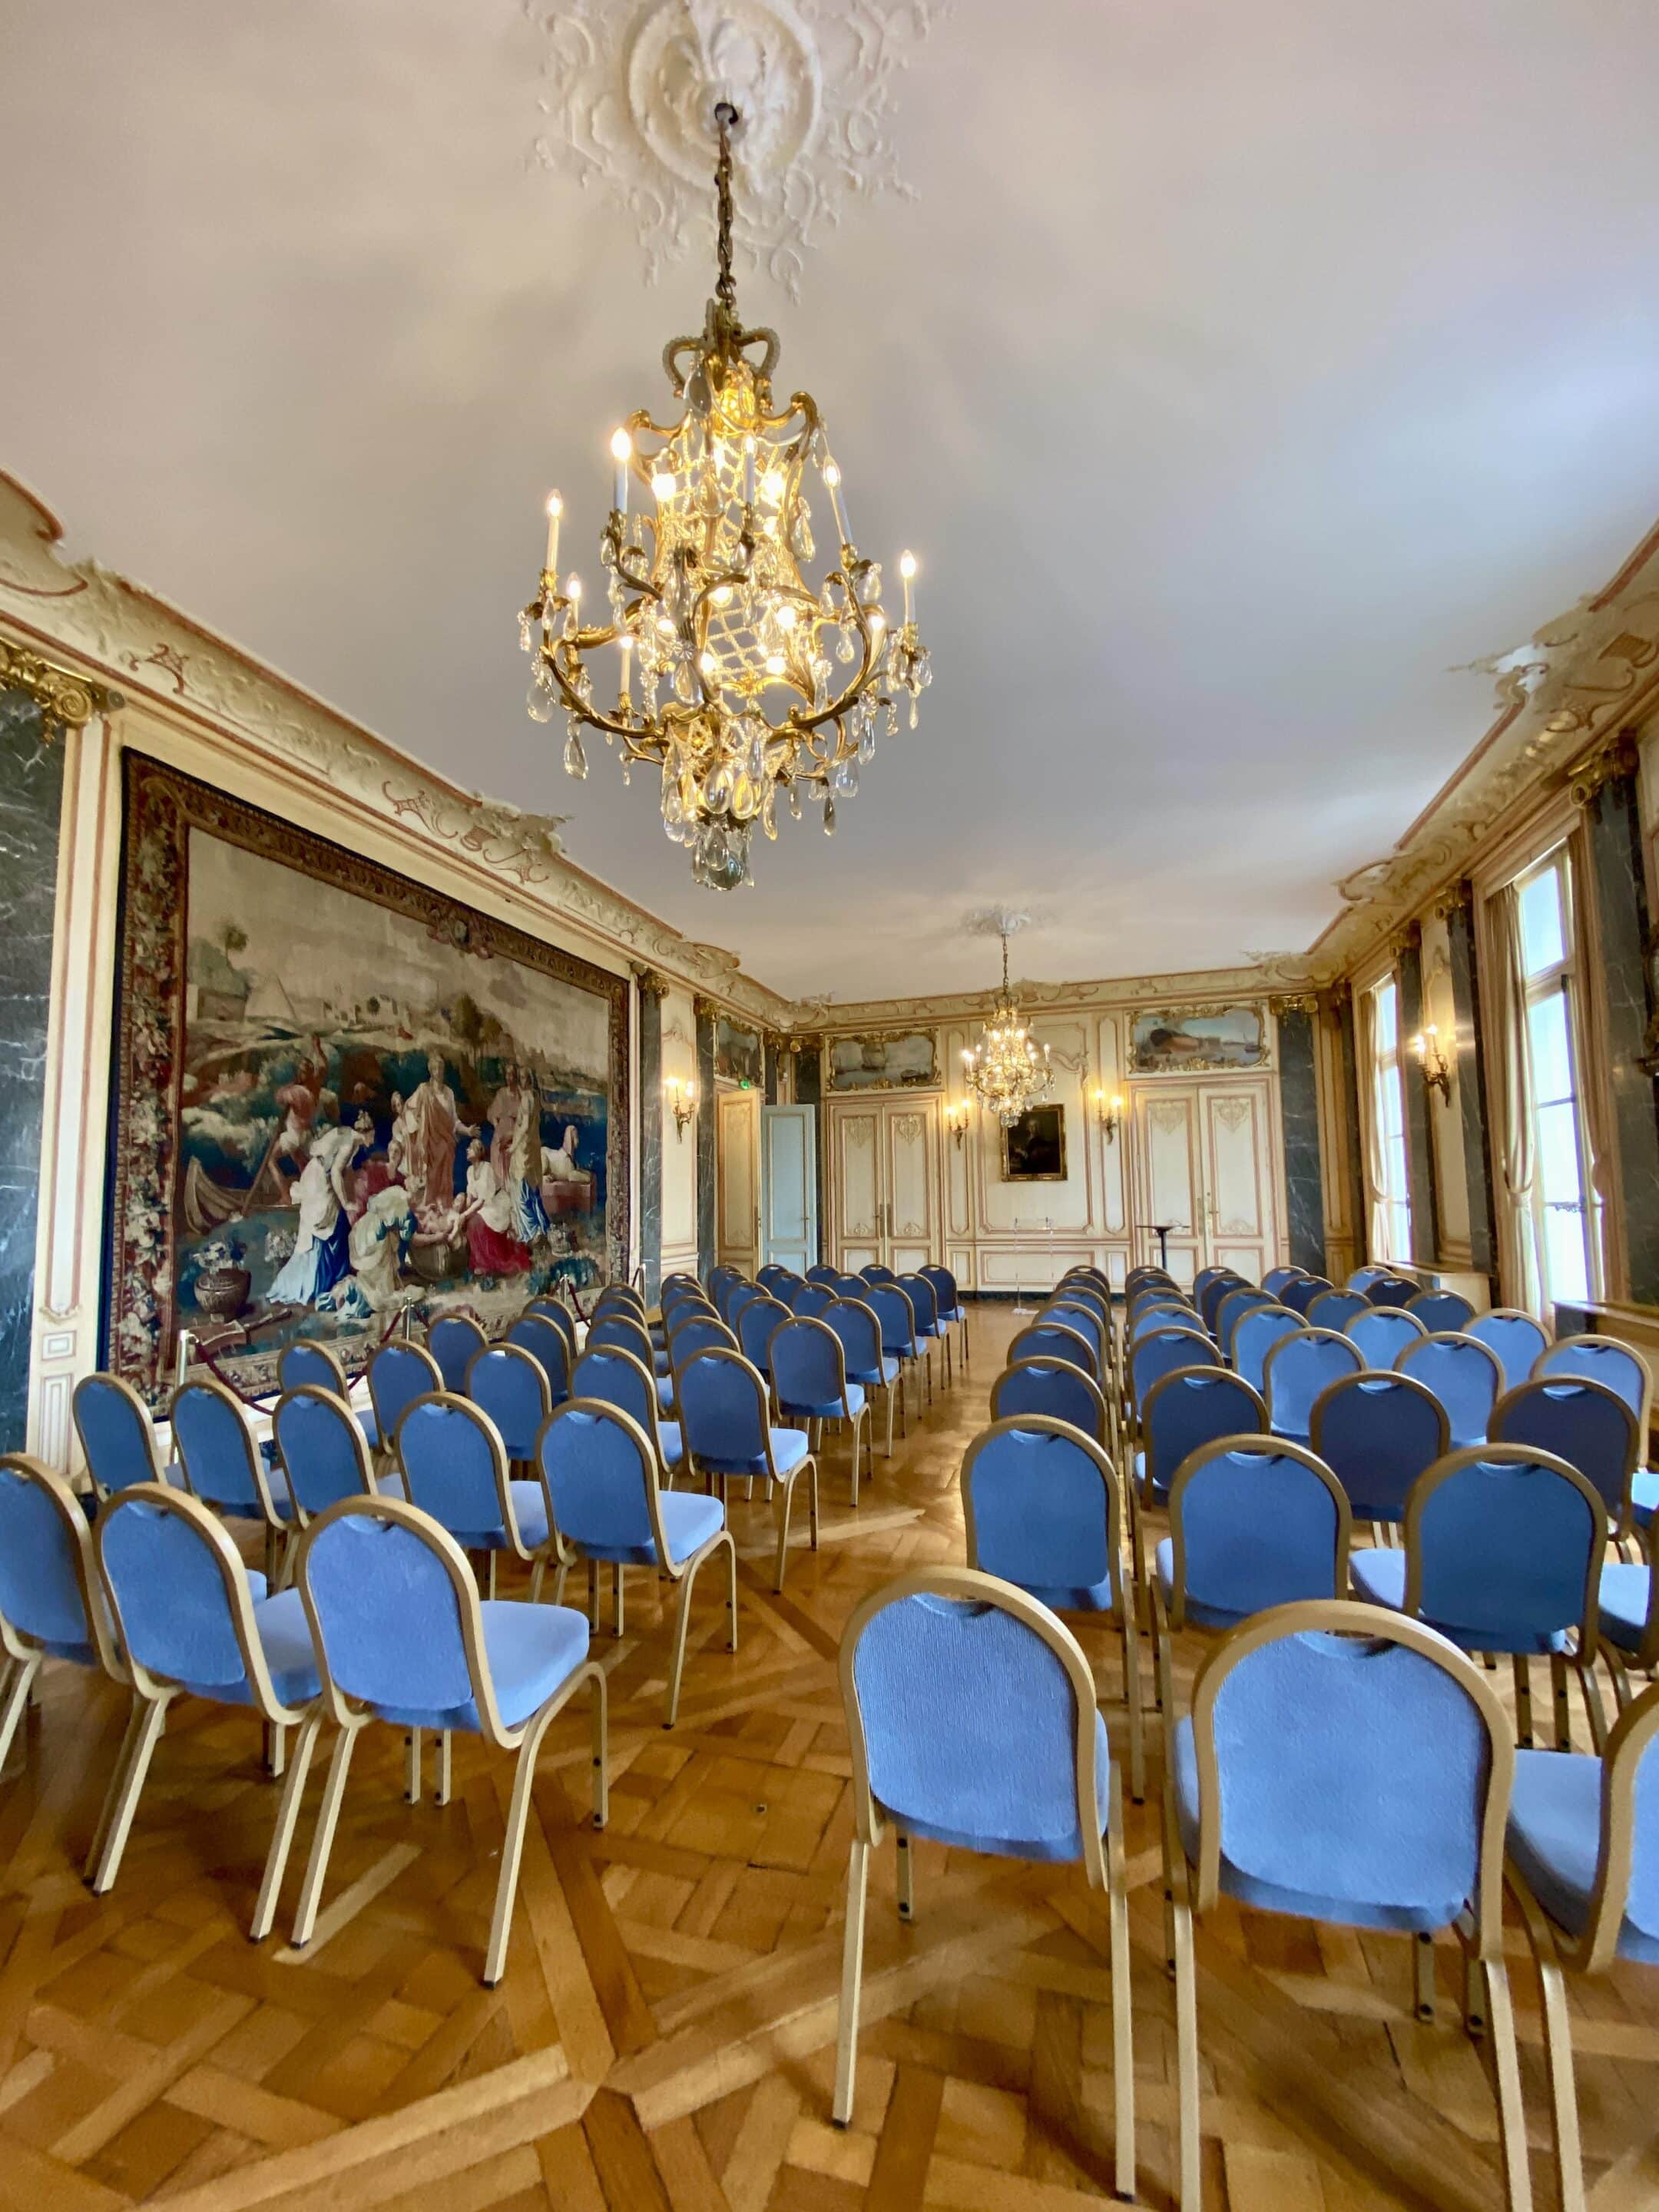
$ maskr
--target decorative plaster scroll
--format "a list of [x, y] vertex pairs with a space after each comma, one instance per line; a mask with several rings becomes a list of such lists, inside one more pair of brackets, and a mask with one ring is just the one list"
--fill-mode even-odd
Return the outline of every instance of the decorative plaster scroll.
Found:
[[849, 197], [915, 196], [902, 178], [890, 135], [897, 78], [945, 9], [933, 0], [525, 0], [525, 12], [544, 41], [542, 112], [547, 121], [531, 149], [534, 164], [574, 173], [585, 188], [595, 181], [633, 217], [645, 253], [647, 281], [657, 282], [666, 262], [701, 246], [712, 214], [715, 105], [728, 100], [742, 118], [732, 147], [737, 170], [736, 238], [739, 251], [799, 301], [804, 254], [818, 224], [836, 224]]
[[385, 822], [415, 826], [441, 848], [528, 898], [549, 915], [581, 922], [603, 939], [690, 985], [701, 983], [756, 1020], [776, 1027], [788, 1016], [788, 1002], [741, 973], [735, 954], [687, 938], [572, 865], [562, 854], [560, 816], [530, 813], [447, 784], [392, 745], [188, 619], [153, 595], [88, 561], [69, 565], [58, 558], [61, 525], [31, 493], [0, 471], [0, 617], [120, 681], [125, 693], [185, 708], [257, 757], [280, 759]]

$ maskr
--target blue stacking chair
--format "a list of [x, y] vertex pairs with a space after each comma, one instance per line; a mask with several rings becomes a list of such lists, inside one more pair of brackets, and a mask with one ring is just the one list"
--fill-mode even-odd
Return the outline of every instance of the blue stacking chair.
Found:
[[507, 1341], [521, 1348], [538, 1361], [547, 1376], [551, 1403], [556, 1405], [568, 1395], [569, 1370], [574, 1356], [565, 1334], [547, 1316], [526, 1313], [513, 1322], [507, 1334]]
[[1549, 1378], [1567, 1376], [1598, 1382], [1625, 1400], [1637, 1418], [1641, 1451], [1646, 1454], [1651, 1406], [1651, 1377], [1644, 1359], [1632, 1347], [1613, 1339], [1580, 1334], [1558, 1339], [1542, 1352], [1534, 1364], [1533, 1376]]
[[771, 1337], [777, 1328], [790, 1318], [790, 1308], [776, 1297], [766, 1296], [746, 1304], [738, 1316], [736, 1332], [738, 1349], [769, 1382], [770, 1377], [769, 1351]]
[[837, 1273], [831, 1286], [841, 1299], [860, 1297], [866, 1285], [861, 1275], [842, 1271]]
[[573, 1398], [550, 1414], [539, 1439], [539, 1467], [553, 1510], [560, 1563], [556, 1596], [562, 1604], [568, 1567], [578, 1557], [588, 1562], [589, 1626], [598, 1629], [600, 1565], [613, 1567], [616, 1634], [624, 1632], [624, 1572], [629, 1565], [655, 1569], [680, 1587], [666, 1697], [665, 1728], [672, 1728], [677, 1719], [693, 1585], [702, 1562], [723, 1547], [728, 1559], [728, 1649], [737, 1650], [737, 1553], [721, 1500], [710, 1495], [666, 1491], [660, 1486], [657, 1454], [649, 1434], [624, 1412], [608, 1401]]
[[1170, 1327], [1182, 1327], [1207, 1338], [1208, 1334], [1196, 1310], [1182, 1300], [1169, 1297], [1143, 1301], [1131, 1310], [1127, 1330], [1127, 1341], [1132, 1345], [1138, 1342], [1154, 1329]]
[[933, 1285], [923, 1273], [913, 1272], [899, 1274], [898, 1285], [910, 1298], [915, 1315], [916, 1336], [925, 1349], [927, 1394], [930, 1400], [933, 1395], [932, 1345], [939, 1342], [943, 1354], [943, 1386], [948, 1388], [951, 1380], [951, 1358], [949, 1332], [939, 1318], [937, 1298]]
[[1321, 1393], [1340, 1376], [1359, 1371], [1364, 1360], [1352, 1340], [1340, 1333], [1305, 1328], [1297, 1334], [1286, 1336], [1271, 1348], [1264, 1363], [1264, 1396], [1272, 1431], [1304, 1443], [1310, 1439], [1311, 1408]]
[[76, 1385], [71, 1401], [74, 1423], [88, 1472], [99, 1499], [106, 1499], [132, 1485], [181, 1480], [179, 1469], [161, 1467], [150, 1413], [131, 1385], [112, 1374], [100, 1372], [87, 1376]]
[[621, 1348], [585, 1349], [572, 1373], [572, 1396], [612, 1405], [629, 1415], [653, 1443], [663, 1479], [672, 1491], [677, 1472], [684, 1465], [684, 1449], [680, 1424], [660, 1419], [654, 1378], [635, 1356]]
[[925, 1264], [920, 1272], [934, 1291], [939, 1321], [943, 1328], [955, 1327], [958, 1332], [958, 1348], [962, 1365], [966, 1370], [969, 1362], [969, 1335], [968, 1312], [962, 1300], [957, 1280], [951, 1271], [941, 1264]]
[[[307, 1386], [327, 1390], [350, 1406], [350, 1384], [339, 1358], [328, 1347], [312, 1340], [298, 1340], [284, 1346], [277, 1359], [278, 1391], [286, 1393]], [[384, 1439], [372, 1409], [351, 1408], [371, 1453], [380, 1450]]]
[[670, 1352], [677, 1405], [678, 1376], [681, 1366], [708, 1350], [736, 1351], [739, 1349], [737, 1335], [720, 1320], [699, 1315], [677, 1325], [670, 1339]]
[[791, 1270], [775, 1261], [763, 1264], [757, 1272], [757, 1284], [775, 1297], [777, 1282], [790, 1279]]
[[1400, 1352], [1426, 1337], [1426, 1331], [1415, 1316], [1399, 1308], [1371, 1307], [1345, 1322], [1342, 1331], [1358, 1348], [1366, 1368], [1381, 1372], [1392, 1371]]
[[676, 1346], [681, 1334], [688, 1329], [711, 1330], [715, 1334], [710, 1340], [735, 1341], [732, 1333], [713, 1309], [702, 1300], [686, 1300], [677, 1306], [665, 1319], [665, 1339], [672, 1367], [676, 1357]]
[[539, 1362], [517, 1345], [504, 1343], [486, 1346], [475, 1353], [465, 1374], [463, 1395], [488, 1416], [501, 1437], [510, 1468], [528, 1466], [533, 1460], [541, 1428], [552, 1404], [545, 1371]]
[[1451, 1927], [1486, 1980], [1497, 2084], [1502, 2161], [1509, 2212], [1531, 2206], [1517, 2050], [1503, 1938], [1503, 1838], [1516, 1760], [1508, 1717], [1479, 1668], [1446, 1638], [1385, 1607], [1316, 1601], [1275, 1607], [1237, 1630], [1205, 1661], [1194, 1686], [1191, 1714], [1174, 1729], [1170, 1780], [1176, 1817], [1164, 1824], [1176, 1957], [1179, 2203], [1184, 2212], [1200, 2208], [1199, 2048], [1192, 1917], [1212, 1911], [1222, 1893], [1249, 1907], [1323, 1923], [1413, 1936], [1419, 2008], [1431, 2002], [1434, 1933]]
[[1372, 1263], [1358, 1267], [1351, 1273], [1346, 1282], [1346, 1287], [1364, 1291], [1368, 1291], [1371, 1284], [1391, 1275], [1392, 1270], [1389, 1266]]
[[1037, 1318], [1038, 1325], [1050, 1323], [1066, 1328], [1083, 1336], [1093, 1352], [1097, 1375], [1103, 1377], [1106, 1372], [1109, 1332], [1096, 1307], [1080, 1299], [1056, 1296], [1044, 1305]]
[[1072, 1363], [1046, 1357], [1011, 1363], [994, 1382], [989, 1397], [992, 1419], [998, 1422], [1018, 1416], [1040, 1416], [1066, 1423], [1103, 1448], [1109, 1443], [1109, 1413], [1107, 1401], [1098, 1384]]
[[443, 1389], [462, 1391], [471, 1360], [488, 1341], [484, 1330], [476, 1320], [465, 1316], [444, 1316], [433, 1322], [428, 1332], [428, 1347], [438, 1368]]
[[253, 1711], [275, 1732], [276, 1771], [286, 1728], [299, 1729], [252, 1917], [251, 1935], [260, 1941], [270, 1929], [321, 1715], [318, 1667], [300, 1599], [293, 1590], [270, 1596], [264, 1576], [249, 1574], [224, 1527], [200, 1501], [163, 1485], [141, 1485], [125, 1489], [104, 1509], [94, 1533], [100, 1576], [133, 1692], [131, 1718], [113, 1779], [92, 1888], [104, 1895], [116, 1880], [139, 1797], [170, 1706], [181, 1694]]
[[1231, 1364], [1234, 1370], [1260, 1393], [1265, 1389], [1265, 1363], [1273, 1346], [1284, 1338], [1298, 1333], [1306, 1324], [1292, 1310], [1281, 1305], [1272, 1304], [1252, 1307], [1241, 1315], [1234, 1329]]
[[1124, 1571], [1125, 1507], [1116, 1469], [1103, 1447], [1064, 1421], [1029, 1414], [999, 1420], [975, 1438], [964, 1456], [961, 1475], [969, 1565], [1016, 1586], [1051, 1610], [1109, 1616], [1120, 1632], [1128, 1724], [1132, 1795], [1138, 1804], [1145, 1798], [1143, 1720], [1133, 1580]]
[[1148, 1390], [1140, 1408], [1141, 1450], [1135, 1455], [1134, 1470], [1142, 1505], [1148, 1508], [1164, 1504], [1176, 1471], [1190, 1452], [1217, 1439], [1264, 1432], [1268, 1425], [1262, 1398], [1237, 1376], [1217, 1366], [1183, 1368], [1164, 1376]]
[[1358, 1292], [1344, 1288], [1322, 1291], [1310, 1304], [1304, 1317], [1310, 1326], [1342, 1332], [1351, 1320], [1371, 1310], [1366, 1299]]
[[1446, 1407], [1452, 1448], [1458, 1449], [1484, 1441], [1502, 1383], [1502, 1369], [1488, 1346], [1458, 1333], [1445, 1333], [1406, 1346], [1396, 1356], [1394, 1370], [1425, 1384]]
[[838, 1295], [831, 1282], [809, 1278], [793, 1292], [789, 1301], [791, 1310], [796, 1316], [811, 1318], [820, 1316]]
[[1510, 1883], [1522, 1910], [1540, 1984], [1559, 2204], [1569, 2212], [1583, 2212], [1585, 2199], [1570, 2021], [1562, 1969], [1602, 1974], [1616, 1960], [1659, 1965], [1659, 1764], [1649, 1761], [1659, 1722], [1659, 1688], [1650, 1688], [1619, 1716], [1602, 1758], [1526, 1751], [1517, 1753], [1507, 1832]]
[[1634, 1492], [1640, 1441], [1635, 1415], [1626, 1402], [1603, 1384], [1565, 1375], [1527, 1382], [1504, 1394], [1493, 1408], [1488, 1431], [1493, 1440], [1536, 1448], [1563, 1458], [1589, 1481], [1602, 1500], [1616, 1539], [1623, 1542], [1643, 1516]]
[[1238, 1323], [1249, 1311], [1274, 1306], [1277, 1303], [1269, 1293], [1250, 1287], [1242, 1287], [1228, 1291], [1218, 1306], [1215, 1332], [1218, 1346], [1224, 1363], [1231, 1364], [1233, 1346]]
[[1294, 1266], [1279, 1266], [1267, 1271], [1262, 1279], [1261, 1288], [1281, 1301], [1284, 1290], [1291, 1283], [1299, 1279], [1304, 1271]]
[[1528, 1379], [1538, 1358], [1548, 1346], [1549, 1338], [1542, 1325], [1529, 1314], [1517, 1309], [1496, 1308], [1474, 1316], [1463, 1331], [1486, 1345], [1498, 1358], [1507, 1391]]
[[861, 1435], [870, 1455], [869, 1474], [873, 1480], [873, 1437], [869, 1401], [863, 1387], [848, 1379], [841, 1339], [827, 1320], [799, 1316], [781, 1323], [769, 1340], [770, 1381], [780, 1419], [806, 1424], [809, 1448], [815, 1455], [821, 1449], [823, 1423], [831, 1419], [846, 1421], [851, 1432], [850, 1486], [852, 1506], [858, 1506]]
[[1442, 1334], [1464, 1332], [1475, 1314], [1472, 1302], [1457, 1293], [1441, 1289], [1419, 1291], [1405, 1309], [1423, 1322], [1427, 1334]]
[[767, 1289], [757, 1282], [743, 1282], [733, 1286], [727, 1298], [725, 1314], [728, 1325], [736, 1329], [742, 1311], [756, 1299], [768, 1296]]
[[1402, 1521], [1409, 1493], [1420, 1475], [1450, 1449], [1448, 1419], [1443, 1405], [1425, 1386], [1404, 1376], [1362, 1370], [1339, 1377], [1316, 1399], [1310, 1416], [1310, 1447], [1341, 1481], [1355, 1518], [1390, 1527]]
[[1212, 1367], [1217, 1363], [1218, 1351], [1212, 1341], [1195, 1328], [1174, 1323], [1160, 1326], [1130, 1346], [1127, 1360], [1127, 1386], [1129, 1407], [1137, 1418], [1150, 1390], [1167, 1375], [1184, 1369]]
[[622, 1349], [641, 1361], [653, 1375], [659, 1411], [665, 1413], [672, 1409], [673, 1395], [671, 1359], [666, 1352], [659, 1355], [646, 1327], [634, 1313], [614, 1309], [588, 1328], [584, 1349]]
[[1309, 1273], [1300, 1275], [1285, 1288], [1279, 1300], [1306, 1318], [1313, 1303], [1335, 1287], [1328, 1279]]
[[[4, 1767], [40, 1670], [48, 1658], [103, 1671], [119, 1682], [130, 1680], [112, 1636], [94, 1561], [92, 1529], [82, 1505], [65, 1478], [26, 1454], [0, 1456], [0, 1647], [6, 1662], [0, 1680], [0, 1771]], [[87, 1871], [91, 1875], [101, 1854], [112, 1791], [90, 1846]]]
[[377, 1492], [403, 1495], [403, 1483], [398, 1472], [390, 1472], [376, 1481], [362, 1428], [342, 1398], [318, 1385], [303, 1384], [279, 1397], [272, 1415], [272, 1431], [282, 1474], [300, 1528], [344, 1496]]
[[1249, 1284], [1234, 1271], [1213, 1274], [1196, 1293], [1197, 1308], [1206, 1330], [1212, 1335], [1216, 1333], [1218, 1317], [1221, 1304], [1234, 1291], [1257, 1287]]
[[1374, 1306], [1405, 1309], [1420, 1294], [1420, 1285], [1408, 1279], [1386, 1274], [1374, 1278], [1366, 1288], [1365, 1296]]
[[996, 1577], [963, 1568], [937, 1568], [908, 1573], [869, 1596], [853, 1613], [841, 1643], [840, 1678], [850, 1739], [854, 1833], [850, 1849], [833, 2119], [844, 2127], [852, 2118], [869, 1858], [890, 1822], [897, 1837], [899, 1916], [914, 1917], [913, 1838], [963, 1850], [1046, 1862], [1082, 1862], [1090, 1887], [1104, 1892], [1109, 1906], [1115, 2121], [1115, 2189], [1126, 2199], [1135, 2195], [1135, 2160], [1128, 1924], [1121, 1789], [1087, 1658], [1054, 1613]]
[[895, 1270], [878, 1263], [869, 1263], [858, 1271], [866, 1283], [887, 1282], [896, 1282], [898, 1279]]
[[573, 1358], [577, 1348], [576, 1319], [571, 1310], [562, 1299], [549, 1295], [543, 1295], [531, 1301], [526, 1310], [528, 1315], [547, 1320], [560, 1331]]
[[642, 1321], [647, 1310], [642, 1293], [630, 1284], [614, 1279], [603, 1286], [595, 1303], [595, 1312], [615, 1306], [634, 1311]]
[[1216, 1283], [1236, 1284], [1242, 1279], [1230, 1266], [1212, 1264], [1199, 1269], [1195, 1274], [1193, 1287], [1194, 1296], [1200, 1300], [1212, 1285]]
[[[488, 1596], [495, 1597], [496, 1559], [505, 1552], [532, 1568], [531, 1601], [538, 1601], [552, 1544], [549, 1501], [538, 1472], [533, 1480], [511, 1480], [509, 1456], [501, 1433], [479, 1404], [447, 1392], [419, 1400], [404, 1412], [398, 1431], [397, 1446], [409, 1501], [448, 1531], [465, 1549], [488, 1556]], [[535, 1466], [533, 1442], [529, 1464]]]
[[1006, 1355], [1010, 1363], [1030, 1358], [1049, 1357], [1068, 1360], [1098, 1382], [1102, 1379], [1100, 1361], [1092, 1341], [1081, 1332], [1054, 1318], [1040, 1318], [1012, 1337]]
[[841, 1270], [820, 1261], [807, 1268], [805, 1279], [809, 1282], [832, 1287]]
[[1466, 1650], [1513, 1656], [1519, 1741], [1532, 1742], [1529, 1657], [1547, 1656], [1551, 1660], [1558, 1749], [1570, 1745], [1567, 1659], [1577, 1669], [1597, 1749], [1605, 1740], [1605, 1720], [1594, 1677], [1598, 1641], [1597, 1599], [1608, 1521], [1605, 1506], [1589, 1481], [1564, 1460], [1534, 1447], [1492, 1443], [1452, 1451], [1419, 1477], [1407, 1500], [1403, 1549], [1360, 1549], [1352, 1558], [1352, 1576], [1359, 1597], [1425, 1621]]
[[392, 1340], [381, 1345], [371, 1357], [368, 1369], [368, 1380], [378, 1435], [389, 1447], [404, 1410], [418, 1398], [447, 1388], [438, 1363], [430, 1352], [413, 1343]]
[[869, 1285], [860, 1282], [859, 1297], [837, 1299], [823, 1315], [823, 1322], [833, 1330], [842, 1344], [847, 1381], [861, 1388], [866, 1395], [879, 1390], [884, 1401], [886, 1422], [885, 1456], [891, 1458], [895, 1407], [900, 1363], [882, 1350], [880, 1322], [866, 1296]]
[[278, 1462], [269, 1462], [254, 1438], [240, 1402], [224, 1385], [207, 1378], [185, 1383], [175, 1394], [169, 1413], [173, 1435], [185, 1487], [222, 1514], [259, 1522], [265, 1533], [265, 1574], [273, 1585], [287, 1577], [278, 1572], [296, 1526], [294, 1505]]
[[777, 1522], [775, 1589], [783, 1588], [794, 1486], [803, 1474], [807, 1477], [810, 1549], [818, 1549], [819, 1513], [817, 1465], [805, 1437], [799, 1431], [769, 1425], [768, 1390], [764, 1379], [734, 1350], [714, 1347], [698, 1353], [677, 1371], [681, 1424], [690, 1472], [719, 1479], [723, 1500], [729, 1478], [764, 1479]]
[[921, 1411], [920, 1370], [924, 1351], [916, 1334], [915, 1309], [907, 1291], [896, 1278], [892, 1281], [871, 1282], [867, 1286], [862, 1301], [876, 1313], [881, 1334], [883, 1357], [896, 1359], [899, 1366], [899, 1415], [902, 1435], [907, 1433], [904, 1376], [908, 1369], [917, 1378], [919, 1416]]
[[[364, 1727], [377, 1721], [418, 1735], [420, 1730], [476, 1734], [495, 1748], [517, 1752], [517, 1761], [483, 1977], [492, 1987], [502, 1974], [538, 1753], [548, 1727], [579, 1687], [592, 1692], [593, 1823], [605, 1825], [608, 1790], [605, 1674], [588, 1657], [589, 1626], [582, 1613], [563, 1607], [479, 1600], [465, 1553], [453, 1536], [426, 1514], [401, 1500], [344, 1498], [306, 1531], [298, 1564], [298, 1582], [319, 1663], [324, 1706], [338, 1728], [299, 1903], [292, 1942], [302, 1948], [313, 1930], [353, 1749]], [[439, 1795], [447, 1799], [449, 1777], [443, 1771]]]

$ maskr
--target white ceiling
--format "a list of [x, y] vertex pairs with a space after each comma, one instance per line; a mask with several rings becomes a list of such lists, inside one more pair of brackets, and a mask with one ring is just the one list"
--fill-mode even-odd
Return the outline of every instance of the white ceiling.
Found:
[[593, 574], [610, 431], [625, 407], [660, 401], [662, 342], [700, 324], [708, 273], [700, 255], [647, 289], [636, 237], [621, 211], [526, 161], [538, 127], [538, 44], [516, 0], [10, 1], [0, 76], [0, 190], [8, 210], [8, 343], [0, 353], [0, 459], [64, 515], [71, 546], [135, 577], [460, 781], [530, 807], [568, 811], [571, 856], [784, 991], [853, 999], [988, 983], [995, 950], [961, 932], [963, 912], [994, 897], [1042, 910], [1018, 964], [1035, 975], [1085, 976], [1233, 963], [1248, 950], [1304, 947], [1337, 910], [1333, 880], [1388, 849], [1490, 720], [1492, 681], [1458, 666], [1508, 648], [1609, 574], [1659, 511], [1659, 15], [1648, 0], [957, 0], [898, 83], [897, 155], [919, 198], [855, 204], [807, 259], [801, 306], [753, 279], [740, 304], [781, 331], [781, 391], [807, 384], [826, 410], [863, 549], [917, 548], [935, 677], [919, 732], [884, 749], [829, 843], [812, 818], [757, 853], [757, 889], [726, 896], [694, 889], [642, 778], [624, 792], [607, 757], [577, 786], [557, 768], [562, 731], [528, 723], [514, 618], [534, 585], [546, 486], [566, 491], [568, 553]]

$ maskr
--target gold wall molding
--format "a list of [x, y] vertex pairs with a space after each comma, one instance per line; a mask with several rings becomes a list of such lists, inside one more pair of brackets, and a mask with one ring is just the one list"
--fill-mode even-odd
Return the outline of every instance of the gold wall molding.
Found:
[[1587, 807], [1609, 782], [1636, 775], [1638, 760], [1637, 743], [1630, 732], [1623, 727], [1572, 764], [1570, 773], [1570, 797], [1575, 805]]
[[41, 713], [43, 737], [50, 742], [68, 730], [82, 728], [95, 713], [106, 714], [125, 703], [120, 693], [58, 665], [31, 649], [0, 640], [0, 691], [21, 690], [29, 695]]

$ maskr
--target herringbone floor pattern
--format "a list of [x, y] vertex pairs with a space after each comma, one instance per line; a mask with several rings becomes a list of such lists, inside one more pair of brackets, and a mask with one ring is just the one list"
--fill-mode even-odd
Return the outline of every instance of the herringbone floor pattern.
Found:
[[[301, 1962], [283, 1948], [321, 1775], [314, 1774], [276, 1935], [256, 1949], [245, 1935], [275, 1804], [247, 1720], [189, 1708], [164, 1737], [117, 1888], [94, 1902], [78, 1874], [124, 1715], [118, 1692], [56, 1668], [0, 1798], [0, 2203], [23, 2212], [103, 2212], [154, 2200], [177, 2212], [1067, 2212], [1110, 2195], [1110, 2014], [1105, 1912], [1076, 1873], [918, 1848], [916, 1924], [896, 1921], [890, 1847], [873, 1874], [858, 2107], [847, 2133], [827, 2124], [849, 1805], [834, 1656], [842, 1624], [863, 1594], [908, 1564], [964, 1558], [957, 1472], [1012, 1324], [997, 1311], [975, 1316], [971, 1376], [939, 1397], [850, 1514], [843, 1443], [830, 1441], [822, 1551], [793, 1550], [785, 1595], [772, 1595], [764, 1509], [736, 1507], [743, 1562], [740, 1653], [724, 1651], [713, 1574], [695, 1620], [679, 1726], [659, 1726], [667, 1637], [649, 1577], [631, 1576], [626, 1637], [599, 1640], [612, 1681], [612, 1822], [603, 1834], [582, 1826], [587, 1753], [578, 1711], [543, 1758], [506, 1980], [494, 1991], [479, 1983], [509, 1767], [458, 1738], [453, 1802], [404, 1802], [401, 1742], [377, 1731], [357, 1755], [319, 1931]], [[1223, 2212], [1365, 2212], [1395, 2204], [1474, 2212], [1498, 2203], [1493, 2106], [1477, 2052], [1459, 2030], [1448, 1953], [1437, 2023], [1414, 2022], [1406, 1945], [1223, 1908], [1199, 1933], [1207, 2203]], [[1624, 1971], [1574, 1996], [1594, 2212], [1659, 2203], [1659, 1977]], [[1163, 1964], [1153, 1732], [1148, 1805], [1129, 1810], [1142, 2202], [1169, 2204], [1174, 2107], [1173, 1997]], [[1551, 2203], [1540, 2041], [1519, 1935], [1514, 1941], [1539, 2202]], [[1125, 1738], [1115, 1647], [1089, 1628], [1119, 1757]]]

